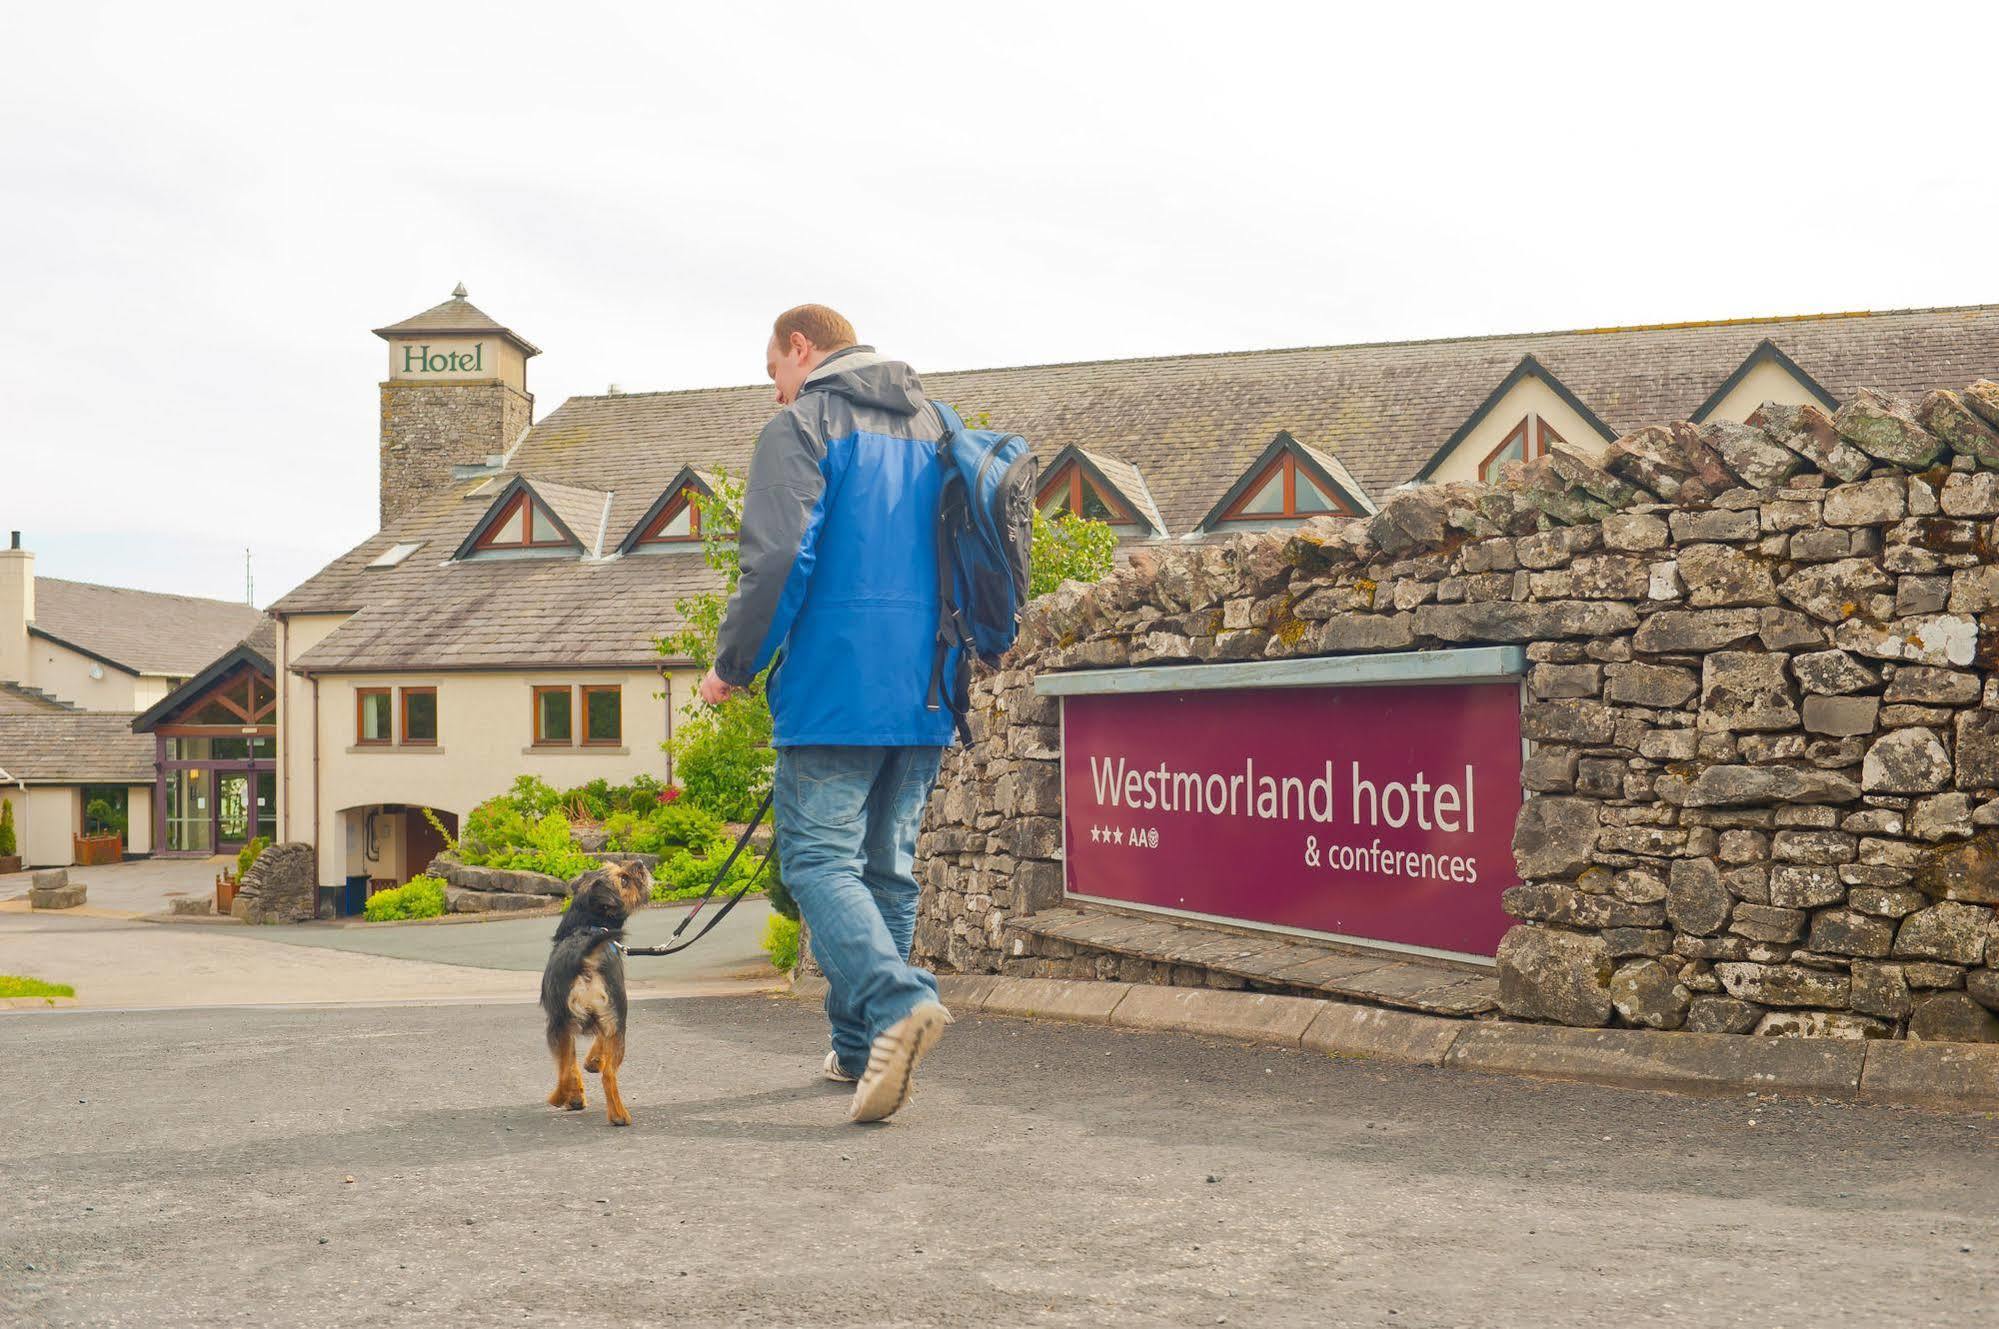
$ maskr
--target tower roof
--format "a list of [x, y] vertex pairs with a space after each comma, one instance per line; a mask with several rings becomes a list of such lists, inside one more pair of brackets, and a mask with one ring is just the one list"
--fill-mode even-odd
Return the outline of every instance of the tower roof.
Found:
[[410, 318], [373, 330], [377, 336], [387, 339], [425, 333], [481, 334], [488, 333], [504, 336], [516, 344], [529, 357], [540, 354], [540, 349], [469, 302], [465, 286], [461, 283], [454, 288], [451, 298]]

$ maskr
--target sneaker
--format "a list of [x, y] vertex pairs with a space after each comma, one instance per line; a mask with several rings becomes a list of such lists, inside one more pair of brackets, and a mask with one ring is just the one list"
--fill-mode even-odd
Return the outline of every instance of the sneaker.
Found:
[[845, 1072], [840, 1066], [837, 1052], [829, 1050], [823, 1065], [823, 1074], [825, 1079], [834, 1083], [851, 1084], [856, 1082], [856, 1077]]
[[850, 1121], [861, 1123], [884, 1120], [904, 1106], [910, 1096], [912, 1078], [917, 1065], [937, 1041], [946, 1025], [952, 1023], [952, 1016], [942, 1004], [932, 1000], [923, 1002], [873, 1040], [866, 1070], [858, 1082], [850, 1112]]

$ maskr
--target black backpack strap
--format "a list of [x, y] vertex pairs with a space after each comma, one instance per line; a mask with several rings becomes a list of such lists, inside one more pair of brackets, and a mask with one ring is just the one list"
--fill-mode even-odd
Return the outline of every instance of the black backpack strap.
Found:
[[[944, 472], [936, 534], [937, 580], [939, 603], [939, 619], [926, 706], [934, 712], [949, 704], [960, 739], [969, 745], [971, 738], [968, 724], [969, 654], [974, 647], [957, 594], [955, 544], [970, 523], [966, 508], [971, 499], [953, 456], [956, 439], [964, 427], [961, 419], [950, 405], [933, 399], [931, 403], [945, 429], [937, 444], [937, 459]], [[951, 680], [945, 677], [952, 649], [959, 650], [958, 666]]]

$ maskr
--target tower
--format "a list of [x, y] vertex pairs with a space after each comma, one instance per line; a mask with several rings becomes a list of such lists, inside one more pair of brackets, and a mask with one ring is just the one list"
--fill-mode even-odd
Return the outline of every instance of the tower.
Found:
[[380, 384], [379, 517], [383, 527], [450, 480], [453, 466], [479, 466], [505, 453], [532, 422], [533, 397], [526, 389], [526, 361], [540, 350], [469, 303], [462, 283], [445, 302], [405, 320], [374, 330], [389, 346], [389, 377]]

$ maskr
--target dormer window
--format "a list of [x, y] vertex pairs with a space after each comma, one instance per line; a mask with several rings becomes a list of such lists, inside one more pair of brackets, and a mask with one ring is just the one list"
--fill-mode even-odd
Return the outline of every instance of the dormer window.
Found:
[[454, 554], [455, 559], [573, 554], [595, 558], [614, 494], [515, 475], [499, 493], [483, 517], [472, 528]]
[[481, 533], [474, 545], [475, 550], [561, 548], [572, 544], [556, 521], [525, 490], [514, 496]]
[[1479, 480], [1484, 483], [1496, 483], [1501, 477], [1501, 471], [1505, 463], [1532, 460], [1547, 455], [1552, 444], [1566, 442], [1543, 417], [1529, 413], [1481, 463], [1478, 470]]
[[1223, 520], [1267, 520], [1348, 512], [1346, 508], [1324, 491], [1312, 477], [1301, 470], [1294, 455], [1287, 451], [1272, 462], [1244, 496], [1223, 515]]
[[1036, 502], [1044, 516], [1052, 520], [1065, 514], [1111, 524], [1128, 523], [1134, 519], [1122, 507], [1106, 497], [1083, 473], [1080, 464], [1072, 462], [1053, 475], [1040, 491]]
[[704, 521], [699, 501], [712, 497], [726, 477], [684, 466], [619, 544], [619, 553], [649, 552], [660, 553], [699, 548], [705, 538], [733, 536], [733, 532], [712, 529]]
[[701, 540], [701, 513], [692, 500], [696, 491], [687, 488], [680, 491], [641, 532], [637, 543], [641, 545], [691, 543]]
[[1358, 516], [1375, 511], [1362, 486], [1335, 455], [1299, 443], [1286, 431], [1280, 431], [1202, 521], [1199, 530], [1213, 530], [1223, 523], [1259, 523], [1273, 525], [1299, 522], [1315, 516]]
[[1051, 520], [1066, 515], [1113, 526], [1121, 538], [1161, 538], [1166, 534], [1163, 522], [1139, 468], [1111, 453], [1070, 445], [1063, 448], [1043, 469], [1036, 504], [1042, 515]]

